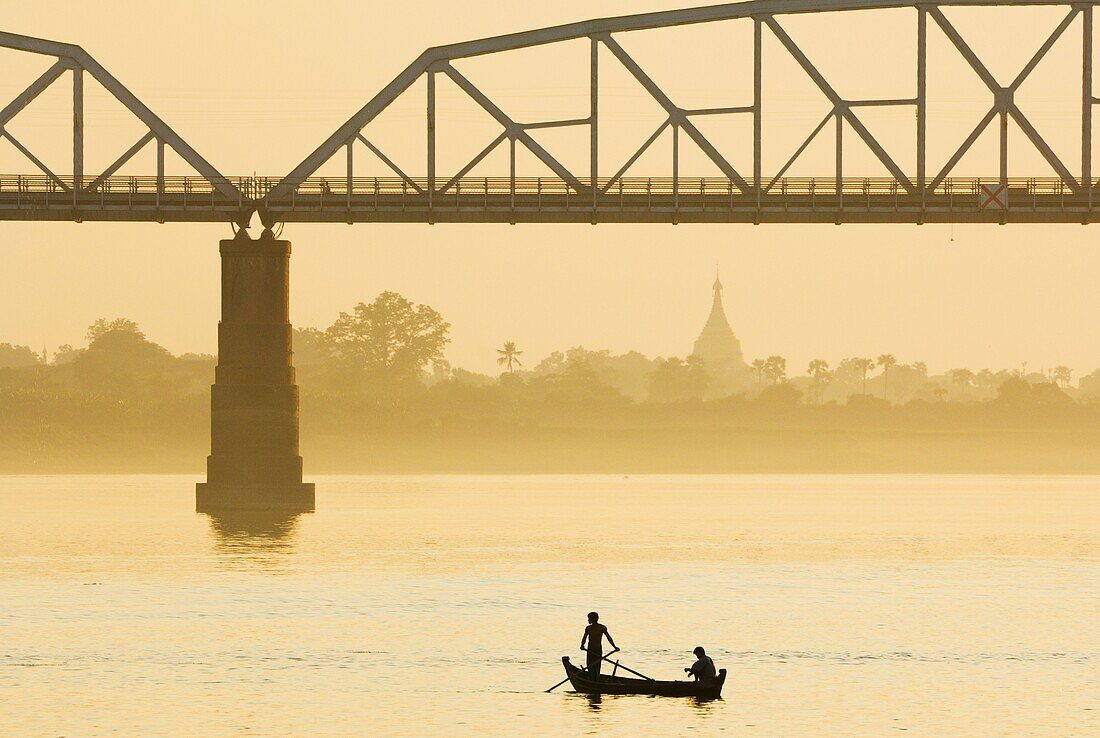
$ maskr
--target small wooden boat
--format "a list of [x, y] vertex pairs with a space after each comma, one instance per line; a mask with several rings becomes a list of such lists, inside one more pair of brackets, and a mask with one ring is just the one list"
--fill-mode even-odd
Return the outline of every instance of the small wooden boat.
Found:
[[706, 681], [662, 681], [658, 680], [629, 678], [616, 675], [602, 675], [593, 678], [587, 672], [571, 663], [568, 656], [563, 656], [562, 661], [568, 678], [576, 692], [591, 694], [603, 694], [622, 695], [633, 694], [678, 697], [695, 697], [701, 699], [719, 699], [726, 676], [726, 669], [721, 669], [715, 679]]

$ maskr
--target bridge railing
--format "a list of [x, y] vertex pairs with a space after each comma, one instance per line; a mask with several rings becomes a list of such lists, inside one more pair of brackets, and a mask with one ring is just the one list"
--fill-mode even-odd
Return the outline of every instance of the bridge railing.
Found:
[[[427, 178], [375, 177], [310, 177], [279, 199], [280, 206], [298, 202], [335, 207], [347, 204], [350, 196], [358, 205], [369, 205], [372, 198], [418, 201], [427, 199], [429, 186]], [[117, 203], [134, 197], [144, 201], [161, 197], [172, 204], [213, 202], [224, 205], [225, 198], [205, 178], [187, 176], [114, 176], [86, 183], [75, 194], [82, 203], [91, 206], [97, 201]], [[498, 199], [502, 196], [575, 198], [578, 207], [592, 200], [591, 179], [580, 178], [578, 188], [557, 177], [465, 177], [457, 180], [437, 179], [433, 196], [476, 206], [478, 197]], [[722, 177], [630, 177], [597, 180], [601, 203], [623, 197], [636, 201], [649, 197], [757, 198], [755, 191], [742, 192], [733, 180]], [[898, 197], [910, 195], [899, 180], [892, 178], [844, 178], [828, 177], [763, 178], [761, 197], [775, 199], [783, 197]], [[45, 195], [60, 202], [74, 196], [74, 178], [39, 175], [0, 175], [0, 199], [6, 202], [23, 195]], [[1008, 178], [1009, 191], [1029, 196], [1073, 196], [1072, 187], [1059, 177]], [[979, 196], [981, 185], [997, 185], [998, 177], [949, 177], [926, 191], [926, 197]], [[237, 177], [228, 179], [241, 193], [241, 206], [248, 201], [262, 201], [280, 184], [280, 178], [258, 177]]]
[[[162, 179], [155, 176], [113, 176], [101, 179], [84, 178], [81, 188], [76, 188], [75, 179], [71, 176], [23, 175], [10, 175], [0, 174], [0, 195], [16, 193], [35, 194], [72, 194], [75, 188], [79, 197], [130, 195], [182, 195], [211, 196], [218, 192], [208, 180], [199, 176], [166, 176]], [[242, 192], [242, 198], [253, 199], [254, 177], [226, 178]], [[224, 195], [219, 194], [219, 199], [224, 199]]]
[[[279, 201], [295, 200], [299, 195], [311, 201], [330, 198], [333, 206], [338, 205], [340, 197], [399, 196], [413, 198], [426, 196], [429, 186], [427, 178], [373, 177], [310, 177]], [[669, 196], [678, 194], [687, 197], [712, 196], [755, 197], [755, 191], [742, 192], [732, 179], [721, 177], [625, 177], [614, 180], [598, 179], [600, 199], [610, 199], [620, 196], [636, 199], [649, 195]], [[535, 195], [591, 197], [591, 180], [586, 178], [578, 180], [584, 189], [577, 189], [558, 177], [492, 177], [465, 177], [456, 181], [436, 179], [435, 195], [468, 196], [472, 205], [477, 195], [492, 196], [515, 194], [523, 197]], [[837, 178], [836, 177], [804, 177], [762, 178], [763, 196], [846, 196], [891, 196], [909, 194], [898, 179], [883, 177]], [[1060, 177], [1007, 178], [1009, 190], [1030, 195], [1072, 195], [1074, 190]], [[982, 184], [997, 185], [998, 176], [984, 177], [954, 177], [945, 179], [925, 193], [930, 196], [978, 195]], [[248, 185], [254, 199], [262, 200], [281, 182], [277, 178], [257, 178]]]

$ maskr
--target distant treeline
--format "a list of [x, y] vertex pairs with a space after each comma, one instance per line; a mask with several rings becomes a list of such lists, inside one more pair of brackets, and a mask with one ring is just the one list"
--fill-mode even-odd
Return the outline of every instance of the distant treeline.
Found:
[[[528, 369], [515, 341], [496, 351], [502, 374], [494, 377], [451, 367], [443, 358], [451, 326], [433, 309], [388, 292], [343, 314], [327, 330], [303, 329], [295, 332], [295, 358], [301, 390], [303, 454], [311, 471], [472, 472], [565, 472], [910, 471], [1082, 473], [1100, 470], [1100, 371], [1083, 377], [1075, 388], [1064, 366], [1050, 373], [958, 369], [932, 376], [920, 362], [902, 365], [889, 356], [848, 359], [832, 370], [822, 361], [811, 362], [803, 376], [789, 376], [783, 357], [773, 356], [753, 363], [754, 382], [731, 395], [711, 399], [715, 379], [698, 357], [650, 359], [636, 352], [619, 355], [577, 348], [552, 354]], [[26, 347], [0, 344], [0, 472], [130, 471], [201, 471], [209, 440], [209, 391], [217, 358], [207, 355], [174, 356], [146, 337], [132, 320], [98, 320], [89, 328], [85, 348], [62, 346], [51, 357]]]

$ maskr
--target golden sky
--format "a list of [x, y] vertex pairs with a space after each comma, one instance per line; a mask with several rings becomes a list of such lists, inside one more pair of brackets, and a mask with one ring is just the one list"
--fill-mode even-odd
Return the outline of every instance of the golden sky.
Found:
[[[454, 326], [449, 358], [455, 365], [495, 372], [494, 348], [514, 339], [531, 364], [552, 350], [574, 346], [684, 356], [707, 315], [714, 266], [721, 264], [728, 314], [749, 358], [781, 353], [799, 373], [809, 360], [891, 352], [902, 361], [924, 360], [932, 369], [1070, 365], [1081, 375], [1100, 366], [1100, 346], [1087, 327], [1100, 311], [1098, 231], [1078, 226], [664, 226], [292, 225], [283, 234], [293, 242], [292, 313], [296, 326], [327, 326], [339, 312], [388, 288], [438, 308]], [[3, 29], [82, 45], [225, 175], [285, 174], [428, 46], [602, 16], [700, 4], [657, 0], [504, 4], [479, 0], [457, 3], [268, 2], [74, 3], [44, 1], [6, 6]], [[218, 307], [217, 240], [231, 235], [227, 225], [2, 224], [4, 269], [0, 271], [0, 340], [41, 347], [80, 342], [85, 326], [98, 316], [128, 316], [173, 352], [215, 350]], [[780, 19], [784, 27], [847, 98], [904, 97], [913, 95], [913, 10]], [[751, 24], [730, 23], [618, 36], [623, 45], [684, 108], [751, 103]], [[455, 64], [513, 116], [525, 121], [587, 114], [587, 44], [581, 43]], [[1021, 90], [1017, 101], [1072, 171], [1076, 172], [1081, 35], [1078, 19]], [[989, 95], [938, 31], [930, 32], [929, 170], [937, 170], [990, 105]], [[765, 43], [765, 174], [776, 170], [828, 109], [822, 97], [772, 40]], [[1066, 9], [950, 10], [946, 13], [1002, 82], [1008, 83], [1064, 14]], [[611, 174], [656, 127], [658, 115], [625, 74], [607, 62], [601, 67], [603, 171]], [[440, 87], [440, 170], [453, 172], [492, 139], [495, 129], [453, 90]], [[58, 85], [10, 125], [23, 141], [60, 172], [67, 172], [67, 89]], [[411, 173], [423, 173], [423, 94], [416, 86], [370, 129], [374, 141]], [[89, 85], [86, 119], [89, 170], [106, 165], [139, 136], [142, 128]], [[866, 122], [908, 172], [913, 172], [913, 113], [908, 109], [867, 111]], [[746, 117], [703, 129], [741, 171], [751, 171], [751, 139]], [[3, 52], [0, 96], [10, 99], [48, 65], [48, 60]], [[995, 125], [955, 172], [961, 176], [996, 175]], [[829, 128], [791, 174], [832, 176], [832, 134]], [[1010, 176], [1049, 176], [1050, 169], [1013, 131]], [[583, 130], [545, 141], [571, 167], [587, 159]], [[845, 174], [878, 176], [882, 168], [847, 135]], [[630, 173], [667, 176], [670, 155], [661, 141]], [[681, 176], [714, 175], [698, 155], [684, 152]], [[0, 172], [31, 173], [31, 167], [3, 148]], [[506, 159], [492, 157], [475, 174], [507, 174]], [[152, 162], [136, 161], [125, 173], [152, 173]], [[365, 162], [360, 175], [385, 173]], [[541, 174], [527, 159], [522, 173]]]

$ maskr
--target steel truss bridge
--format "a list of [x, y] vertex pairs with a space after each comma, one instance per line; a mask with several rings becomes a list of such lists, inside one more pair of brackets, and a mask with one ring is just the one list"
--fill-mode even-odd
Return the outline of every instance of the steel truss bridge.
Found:
[[[285, 177], [225, 177], [81, 47], [0, 32], [0, 47], [51, 58], [50, 67], [0, 110], [0, 145], [11, 145], [27, 165], [26, 171], [0, 175], [0, 221], [93, 221], [224, 222], [243, 226], [221, 245], [221, 315], [216, 376], [211, 395], [211, 451], [206, 482], [196, 488], [196, 510], [221, 514], [274, 509], [297, 512], [314, 509], [314, 485], [304, 483], [289, 307], [290, 243], [275, 237], [271, 227], [286, 222], [579, 222], [817, 222], [821, 223], [1030, 222], [1093, 222], [1096, 218], [1097, 183], [1092, 172], [1093, 54], [1093, 0], [751, 0], [737, 3], [592, 21], [428, 49]], [[907, 98], [853, 99], [846, 97], [784, 29], [792, 15], [899, 9], [910, 12], [916, 44], [915, 72]], [[752, 98], [709, 109], [683, 108], [619, 42], [629, 32], [737, 20], [752, 26]], [[454, 65], [470, 58], [579, 40], [588, 46], [590, 83], [583, 118], [523, 122], [507, 115], [507, 101], [494, 100]], [[927, 168], [929, 27], [936, 28], [985, 86], [986, 112], [940, 168]], [[943, 12], [948, 6], [1050, 6], [1065, 13], [1012, 80], [999, 80]], [[1065, 107], [1080, 106], [1079, 162], [1063, 162], [1016, 102], [1016, 92], [1063, 36], [1081, 33], [1080, 86]], [[777, 148], [763, 113], [764, 38], [774, 39], [826, 100], [826, 114], [775, 172], [764, 172], [762, 151]], [[612, 171], [601, 171], [601, 107], [601, 58], [626, 70], [662, 112], [662, 120], [646, 141]], [[71, 171], [55, 172], [12, 131], [11, 122], [54, 84], [72, 85]], [[494, 121], [500, 130], [477, 155], [455, 171], [439, 171], [436, 155], [454, 142], [437, 139], [437, 80], [441, 75]], [[103, 171], [85, 171], [84, 86], [86, 76], [102, 86], [144, 125], [144, 132]], [[425, 171], [408, 174], [380, 146], [367, 126], [422, 79]], [[915, 120], [915, 160], [902, 160], [870, 132], [864, 120], [868, 107], [912, 109]], [[752, 171], [739, 171], [699, 127], [705, 116], [750, 116]], [[587, 132], [588, 166], [566, 167], [562, 153], [540, 144], [533, 132], [556, 128]], [[1053, 176], [1009, 178], [1009, 121], [1047, 164]], [[966, 176], [955, 169], [986, 130], [999, 127], [999, 166], [986, 177]], [[836, 167], [821, 177], [790, 177], [792, 165], [831, 127]], [[844, 171], [844, 145], [854, 137], [888, 175]], [[634, 165], [669, 131], [673, 146], [665, 171], [635, 172]], [[684, 140], [700, 151], [720, 175], [701, 177], [679, 169]], [[508, 150], [509, 171], [474, 177], [473, 171], [501, 146]], [[155, 147], [155, 171], [124, 177], [119, 172], [147, 147]], [[531, 178], [517, 172], [517, 149], [532, 154], [551, 176]], [[196, 174], [171, 177], [165, 170], [165, 150], [172, 149]], [[386, 177], [362, 176], [363, 159], [385, 164]], [[253, 240], [244, 229], [257, 214], [265, 229]], [[335, 160], [344, 176], [317, 176]]]
[[[0, 32], [0, 47], [55, 58], [53, 65], [0, 111], [0, 133], [30, 164], [25, 173], [0, 175], [0, 220], [45, 221], [202, 221], [247, 223], [256, 212], [267, 226], [280, 222], [824, 222], [922, 223], [927, 222], [1090, 222], [1096, 219], [1097, 183], [1092, 173], [1093, 74], [1093, 3], [1052, 0], [754, 0], [717, 6], [602, 19], [428, 49], [294, 169], [283, 177], [225, 177], [79, 46]], [[877, 10], [911, 9], [917, 54], [911, 98], [848, 100], [783, 28], [789, 15]], [[753, 29], [753, 97], [722, 108], [682, 108], [620, 44], [616, 37], [630, 32], [741, 19]], [[576, 120], [517, 121], [453, 65], [462, 59], [579, 40], [590, 41], [589, 115]], [[941, 168], [927, 168], [928, 27], [937, 27], [988, 90], [988, 110]], [[1069, 103], [1081, 106], [1080, 161], [1062, 161], [1014, 100], [1016, 92], [1061, 37], [1081, 33], [1080, 96]], [[768, 141], [762, 102], [765, 33], [775, 39], [832, 106], [777, 172], [762, 172], [762, 152]], [[1012, 80], [998, 80], [942, 11], [949, 7], [1047, 6], [1064, 8], [1065, 15]], [[664, 120], [639, 149], [614, 172], [600, 172], [600, 52], [605, 49], [663, 111]], [[437, 171], [436, 80], [442, 74], [499, 124], [500, 134], [456, 173]], [[72, 84], [72, 173], [57, 174], [13, 135], [7, 124], [52, 84]], [[102, 172], [84, 172], [84, 74], [98, 82], [143, 123], [147, 131]], [[363, 130], [420, 79], [425, 79], [426, 173], [405, 173]], [[908, 107], [915, 113], [915, 161], [900, 161], [868, 129], [859, 116], [868, 107]], [[752, 116], [752, 171], [739, 171], [696, 125], [701, 116]], [[590, 162], [583, 172], [572, 170], [530, 134], [533, 130], [568, 127], [588, 129]], [[954, 169], [989, 126], [999, 127], [999, 170], [982, 177], [962, 176]], [[1022, 178], [1008, 177], [1009, 120], [1049, 166], [1053, 176]], [[807, 148], [821, 135], [833, 137], [836, 165], [825, 177], [786, 176]], [[843, 170], [845, 138], [853, 136], [874, 155], [889, 176], [867, 177]], [[631, 167], [670, 129], [673, 148], [669, 170], [638, 175]], [[680, 142], [687, 137], [722, 175], [701, 178], [680, 170]], [[157, 170], [145, 176], [120, 176], [116, 173], [147, 145], [157, 148]], [[510, 170], [493, 177], [473, 177], [470, 172], [500, 146], [510, 150]], [[516, 147], [528, 150], [553, 176], [527, 178], [516, 173]], [[356, 176], [357, 153], [367, 150], [390, 169], [387, 177]], [[196, 173], [194, 177], [165, 176], [164, 149], [170, 146]], [[317, 170], [336, 157], [347, 161], [345, 176], [317, 177]]]

